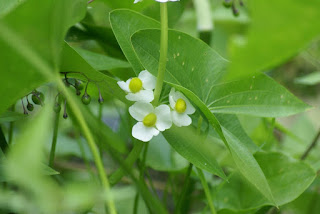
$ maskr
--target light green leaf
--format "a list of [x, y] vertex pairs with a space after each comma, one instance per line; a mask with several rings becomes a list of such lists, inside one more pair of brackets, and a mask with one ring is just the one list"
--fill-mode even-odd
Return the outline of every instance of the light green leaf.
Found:
[[[110, 13], [110, 21], [112, 29], [122, 50], [125, 55], [127, 59], [131, 64], [136, 74], [137, 74], [144, 69], [136, 55], [133, 49], [130, 39], [133, 34], [137, 31], [142, 29], [151, 28], [160, 28], [160, 23], [152, 19], [137, 13], [133, 11], [122, 9], [123, 10], [115, 10]], [[130, 24], [128, 24], [128, 20], [130, 20]]]
[[[306, 110], [309, 106], [298, 99], [289, 92], [282, 86], [264, 74], [260, 74], [229, 82], [223, 82], [221, 78], [225, 75], [228, 62], [212, 49], [204, 43], [199, 40], [180, 32], [171, 30], [169, 32], [168, 55], [167, 69], [165, 79], [167, 82], [180, 85], [192, 91], [214, 113], [243, 114], [266, 117], [275, 117], [292, 115]], [[132, 42], [135, 50], [145, 68], [156, 76], [159, 56], [159, 39], [160, 32], [157, 30], [140, 30], [132, 36]]]
[[[36, 56], [44, 62], [54, 71], [58, 66], [63, 42], [67, 29], [72, 25], [84, 17], [86, 9], [86, 0], [49, 0], [43, 1], [33, 0], [29, 0], [20, 5], [10, 13], [0, 19], [0, 43], [1, 49], [0, 56], [2, 60], [0, 62], [0, 68], [4, 70], [1, 77], [0, 94], [7, 94], [2, 99], [0, 106], [0, 113], [3, 112], [18, 99], [22, 97], [48, 80], [41, 75], [41, 71], [35, 66], [36, 60], [34, 56]], [[30, 59], [32, 58], [33, 62], [28, 61], [26, 58], [21, 56], [26, 56]]]
[[26, 117], [26, 115], [16, 112], [8, 111], [3, 113], [0, 116], [0, 123], [9, 122], [16, 121], [22, 119]]
[[24, 2], [26, 0], [9, 0], [11, 1], [5, 0], [0, 0], [0, 17], [5, 15], [15, 8], [20, 4]]
[[229, 77], [233, 78], [246, 75], [252, 76], [253, 73], [266, 70], [278, 65], [294, 55], [303, 48], [304, 48], [314, 39], [320, 35], [320, 22], [319, 24], [320, 15], [319, 10], [320, 6], [320, 2], [317, 0], [302, 1], [298, 0], [284, 0], [280, 1], [274, 0], [269, 1], [251, 1], [249, 7], [251, 10], [252, 20], [246, 41], [235, 44], [234, 50], [232, 50], [230, 73]]
[[[81, 56], [78, 52], [66, 43], [65, 43], [63, 47], [62, 56], [61, 71], [70, 71], [81, 72], [89, 78], [94, 81], [99, 85], [103, 98], [112, 97], [116, 97], [126, 103], [129, 103], [125, 98], [125, 92], [117, 85], [117, 81], [114, 79], [97, 71], [83, 58]], [[89, 89], [92, 93], [89, 95], [93, 96], [98, 97], [98, 90], [95, 84], [91, 83], [93, 84], [89, 84]], [[74, 76], [80, 79], [87, 80], [80, 74], [71, 74], [70, 77]]]
[[[202, 112], [219, 135], [226, 145], [233, 157], [238, 168], [243, 175], [252, 183], [272, 202], [274, 202], [273, 197], [267, 182], [261, 169], [247, 147], [243, 144], [231, 133], [228, 130], [221, 128], [219, 121], [209, 109], [205, 103], [211, 102], [208, 99], [208, 93], [214, 84], [218, 84], [220, 79], [226, 68], [227, 62], [212, 49], [204, 43], [185, 34], [174, 31], [169, 31], [168, 61], [165, 80], [171, 85], [184, 93]], [[141, 61], [147, 70], [156, 75], [159, 56], [159, 30], [143, 30], [134, 34], [132, 38], [133, 45]], [[177, 141], [166, 140], [173, 146]], [[193, 52], [182, 52], [186, 47]], [[226, 139], [224, 134], [227, 135]]]
[[96, 70], [102, 71], [103, 70], [108, 70], [120, 68], [129, 68], [131, 67], [129, 63], [125, 61], [111, 57], [104, 55], [85, 50], [86, 49], [76, 48], [72, 48], [83, 58]]
[[171, 146], [182, 156], [192, 163], [197, 167], [207, 171], [216, 175], [226, 180], [226, 176], [221, 168], [217, 162], [215, 158], [215, 152], [212, 145], [210, 145], [210, 142], [204, 143], [205, 139], [204, 137], [198, 135], [193, 127], [185, 127], [179, 128], [174, 126], [167, 130], [163, 134], [166, 139]]
[[[315, 171], [306, 163], [292, 159], [280, 153], [271, 153], [259, 152], [254, 155], [263, 170], [267, 179], [275, 199], [276, 203], [280, 206], [290, 202], [295, 199], [306, 190], [315, 178]], [[235, 173], [230, 178], [228, 183], [224, 183], [220, 186], [216, 196], [216, 200], [219, 210], [224, 209], [236, 211], [242, 211], [255, 209], [267, 205], [271, 205], [265, 197], [260, 193], [249, 183], [241, 176]]]
[[167, 141], [163, 136], [164, 135], [160, 134], [158, 136], [153, 138], [149, 143], [147, 156], [146, 159], [146, 165], [147, 165], [152, 168], [159, 171], [178, 171], [183, 169], [187, 167], [188, 165], [188, 161], [187, 161], [182, 157], [174, 150], [171, 148]]
[[295, 79], [295, 83], [305, 85], [316, 85], [320, 83], [320, 72], [318, 71], [317, 71], [301, 77], [299, 77]]

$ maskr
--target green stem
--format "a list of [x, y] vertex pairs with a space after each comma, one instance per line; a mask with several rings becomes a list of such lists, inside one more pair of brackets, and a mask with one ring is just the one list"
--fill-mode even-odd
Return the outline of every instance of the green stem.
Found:
[[[11, 121], [9, 126], [8, 137], [8, 144], [9, 146], [12, 142], [13, 133], [14, 125], [14, 121]], [[11, 111], [14, 112], [15, 110], [15, 104], [13, 104], [11, 108]]]
[[216, 214], [216, 211], [213, 203], [213, 199], [212, 199], [208, 184], [207, 183], [204, 175], [202, 170], [198, 168], [196, 168], [198, 173], [198, 175], [200, 179], [205, 192], [206, 197], [212, 214]]
[[183, 188], [181, 194], [179, 198], [176, 206], [175, 211], [174, 213], [176, 214], [180, 214], [181, 212], [181, 208], [187, 192], [189, 185], [190, 181], [190, 177], [192, 170], [193, 165], [194, 164], [190, 163], [186, 174]]
[[197, 19], [197, 28], [199, 33], [200, 39], [207, 43], [209, 45], [210, 45], [212, 34], [214, 27], [212, 17], [212, 13], [211, 9], [210, 2], [209, 0], [193, 0], [193, 3], [195, 8]]
[[167, 7], [167, 3], [160, 3], [160, 7], [161, 25], [161, 29], [160, 50], [160, 54], [158, 72], [156, 85], [154, 93], [154, 99], [153, 104], [157, 107], [162, 89], [167, 60], [168, 39], [168, 22]]
[[97, 168], [100, 179], [106, 195], [108, 196], [107, 203], [110, 214], [116, 214], [116, 210], [112, 195], [111, 196], [110, 186], [102, 161], [97, 145], [94, 140], [94, 138], [83, 116], [81, 111], [78, 107], [76, 102], [75, 102], [73, 97], [72, 97], [62, 81], [61, 81], [59, 76], [56, 77], [56, 78], [58, 86], [62, 91], [65, 95], [69, 102], [69, 105], [75, 116], [86, 139], [93, 156], [95, 164]]
[[111, 195], [109, 182], [104, 170], [101, 158], [98, 151], [97, 146], [95, 142], [92, 134], [87, 124], [81, 111], [78, 107], [76, 102], [61, 80], [57, 70], [57, 67], [54, 69], [35, 52], [27, 43], [14, 32], [4, 24], [0, 23], [0, 27], [1, 31], [0, 38], [6, 42], [6, 44], [31, 63], [37, 71], [49, 80], [55, 81], [58, 87], [63, 93], [69, 101], [70, 108], [73, 112], [85, 137], [93, 155], [95, 163], [97, 167], [102, 185], [104, 190], [108, 197], [107, 203], [109, 208], [110, 214], [116, 214], [116, 211], [112, 195]]
[[49, 164], [50, 168], [51, 167], [53, 166], [54, 162], [55, 153], [57, 140], [59, 124], [59, 118], [60, 114], [58, 113], [56, 113], [55, 123], [54, 126], [52, 142], [50, 153]]
[[[129, 154], [127, 158], [124, 162], [124, 163], [128, 168], [132, 167], [132, 166], [137, 159], [138, 159], [144, 145], [144, 143], [137, 140], [133, 148]], [[110, 179], [110, 184], [113, 185], [114, 185], [120, 181], [121, 179], [125, 174], [125, 171], [122, 167], [118, 169], [113, 173], [111, 174]]]
[[137, 191], [134, 201], [134, 207], [133, 214], [138, 214], [138, 210], [139, 200], [139, 194]]

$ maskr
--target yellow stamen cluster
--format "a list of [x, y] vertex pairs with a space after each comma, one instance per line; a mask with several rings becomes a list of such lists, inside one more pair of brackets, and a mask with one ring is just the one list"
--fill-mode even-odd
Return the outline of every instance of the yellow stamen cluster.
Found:
[[176, 102], [175, 106], [175, 110], [179, 113], [184, 113], [186, 109], [187, 105], [186, 107], [186, 103], [183, 99], [179, 98]]
[[140, 91], [142, 88], [142, 82], [139, 78], [135, 77], [136, 78], [132, 78], [129, 84], [129, 88], [132, 93], [136, 93]]
[[148, 115], [144, 117], [143, 122], [144, 125], [148, 127], [152, 127], [156, 124], [157, 118], [157, 116], [153, 113], [149, 113]]

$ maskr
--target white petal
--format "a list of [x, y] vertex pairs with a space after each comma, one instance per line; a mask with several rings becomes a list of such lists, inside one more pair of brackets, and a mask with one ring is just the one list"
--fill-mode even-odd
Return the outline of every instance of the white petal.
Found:
[[143, 0], [135, 0], [134, 3], [134, 4], [142, 1]]
[[169, 102], [172, 109], [174, 109], [176, 104], [176, 101], [174, 100], [175, 88], [171, 88], [169, 95]]
[[127, 92], [130, 92], [129, 85], [130, 81], [132, 80], [130, 79], [129, 78], [126, 82], [122, 81], [118, 81], [117, 83], [121, 89], [122, 89]]
[[163, 131], [170, 128], [172, 126], [171, 111], [169, 106], [167, 105], [161, 105], [155, 108], [155, 113], [157, 117], [156, 126], [159, 131]]
[[143, 120], [145, 116], [154, 111], [152, 104], [143, 102], [137, 102], [130, 106], [129, 108], [129, 112], [132, 117], [138, 121], [142, 121]]
[[[187, 98], [187, 97], [180, 92], [178, 91], [173, 90], [173, 91], [171, 90], [169, 95], [169, 103], [170, 101], [170, 94], [172, 95], [172, 100], [173, 98], [174, 103], [179, 99], [183, 99], [186, 103], [187, 108], [186, 109], [185, 113], [189, 114], [193, 114], [195, 112], [195, 108], [193, 106]], [[172, 108], [174, 108], [173, 106]], [[171, 92], [172, 91], [172, 94]], [[171, 103], [170, 104], [171, 106]]]
[[126, 96], [127, 99], [131, 101], [137, 101], [146, 102], [150, 102], [154, 99], [154, 95], [152, 90], [140, 90], [139, 92], [135, 93], [130, 93], [127, 95]]
[[138, 78], [142, 81], [143, 85], [144, 90], [145, 89], [152, 90], [155, 88], [156, 82], [156, 77], [154, 76], [146, 70], [144, 70], [140, 72]]
[[172, 120], [175, 125], [179, 127], [184, 126], [188, 126], [192, 123], [192, 119], [185, 113], [179, 113], [175, 111], [171, 111]]
[[159, 132], [156, 128], [152, 127], [148, 127], [144, 126], [142, 122], [139, 122], [133, 126], [132, 131], [132, 136], [137, 139], [142, 141], [147, 142], [151, 140], [153, 136], [157, 136], [159, 133]]

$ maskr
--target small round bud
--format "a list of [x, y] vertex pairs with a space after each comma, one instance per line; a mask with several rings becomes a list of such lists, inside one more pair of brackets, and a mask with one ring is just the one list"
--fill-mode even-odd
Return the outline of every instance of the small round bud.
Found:
[[233, 7], [232, 11], [234, 16], [237, 16], [235, 17], [239, 16], [239, 10], [237, 8]]
[[68, 118], [68, 114], [65, 112], [64, 111], [63, 118], [66, 119]]
[[33, 104], [29, 103], [28, 102], [27, 107], [28, 111], [33, 111], [34, 109], [34, 108]]
[[82, 103], [86, 105], [90, 104], [91, 100], [90, 94], [89, 96], [86, 92], [82, 97]]
[[45, 98], [43, 93], [41, 92], [36, 92], [36, 93], [32, 95], [32, 99], [33, 103], [37, 105], [41, 105], [44, 101]]
[[77, 89], [76, 90], [76, 95], [79, 96], [81, 95], [81, 91]]
[[224, 0], [223, 3], [223, 4], [226, 8], [230, 8], [232, 6], [233, 2], [232, 0]]
[[80, 91], [84, 88], [84, 83], [83, 85], [82, 81], [78, 80], [75, 80], [75, 88]]

